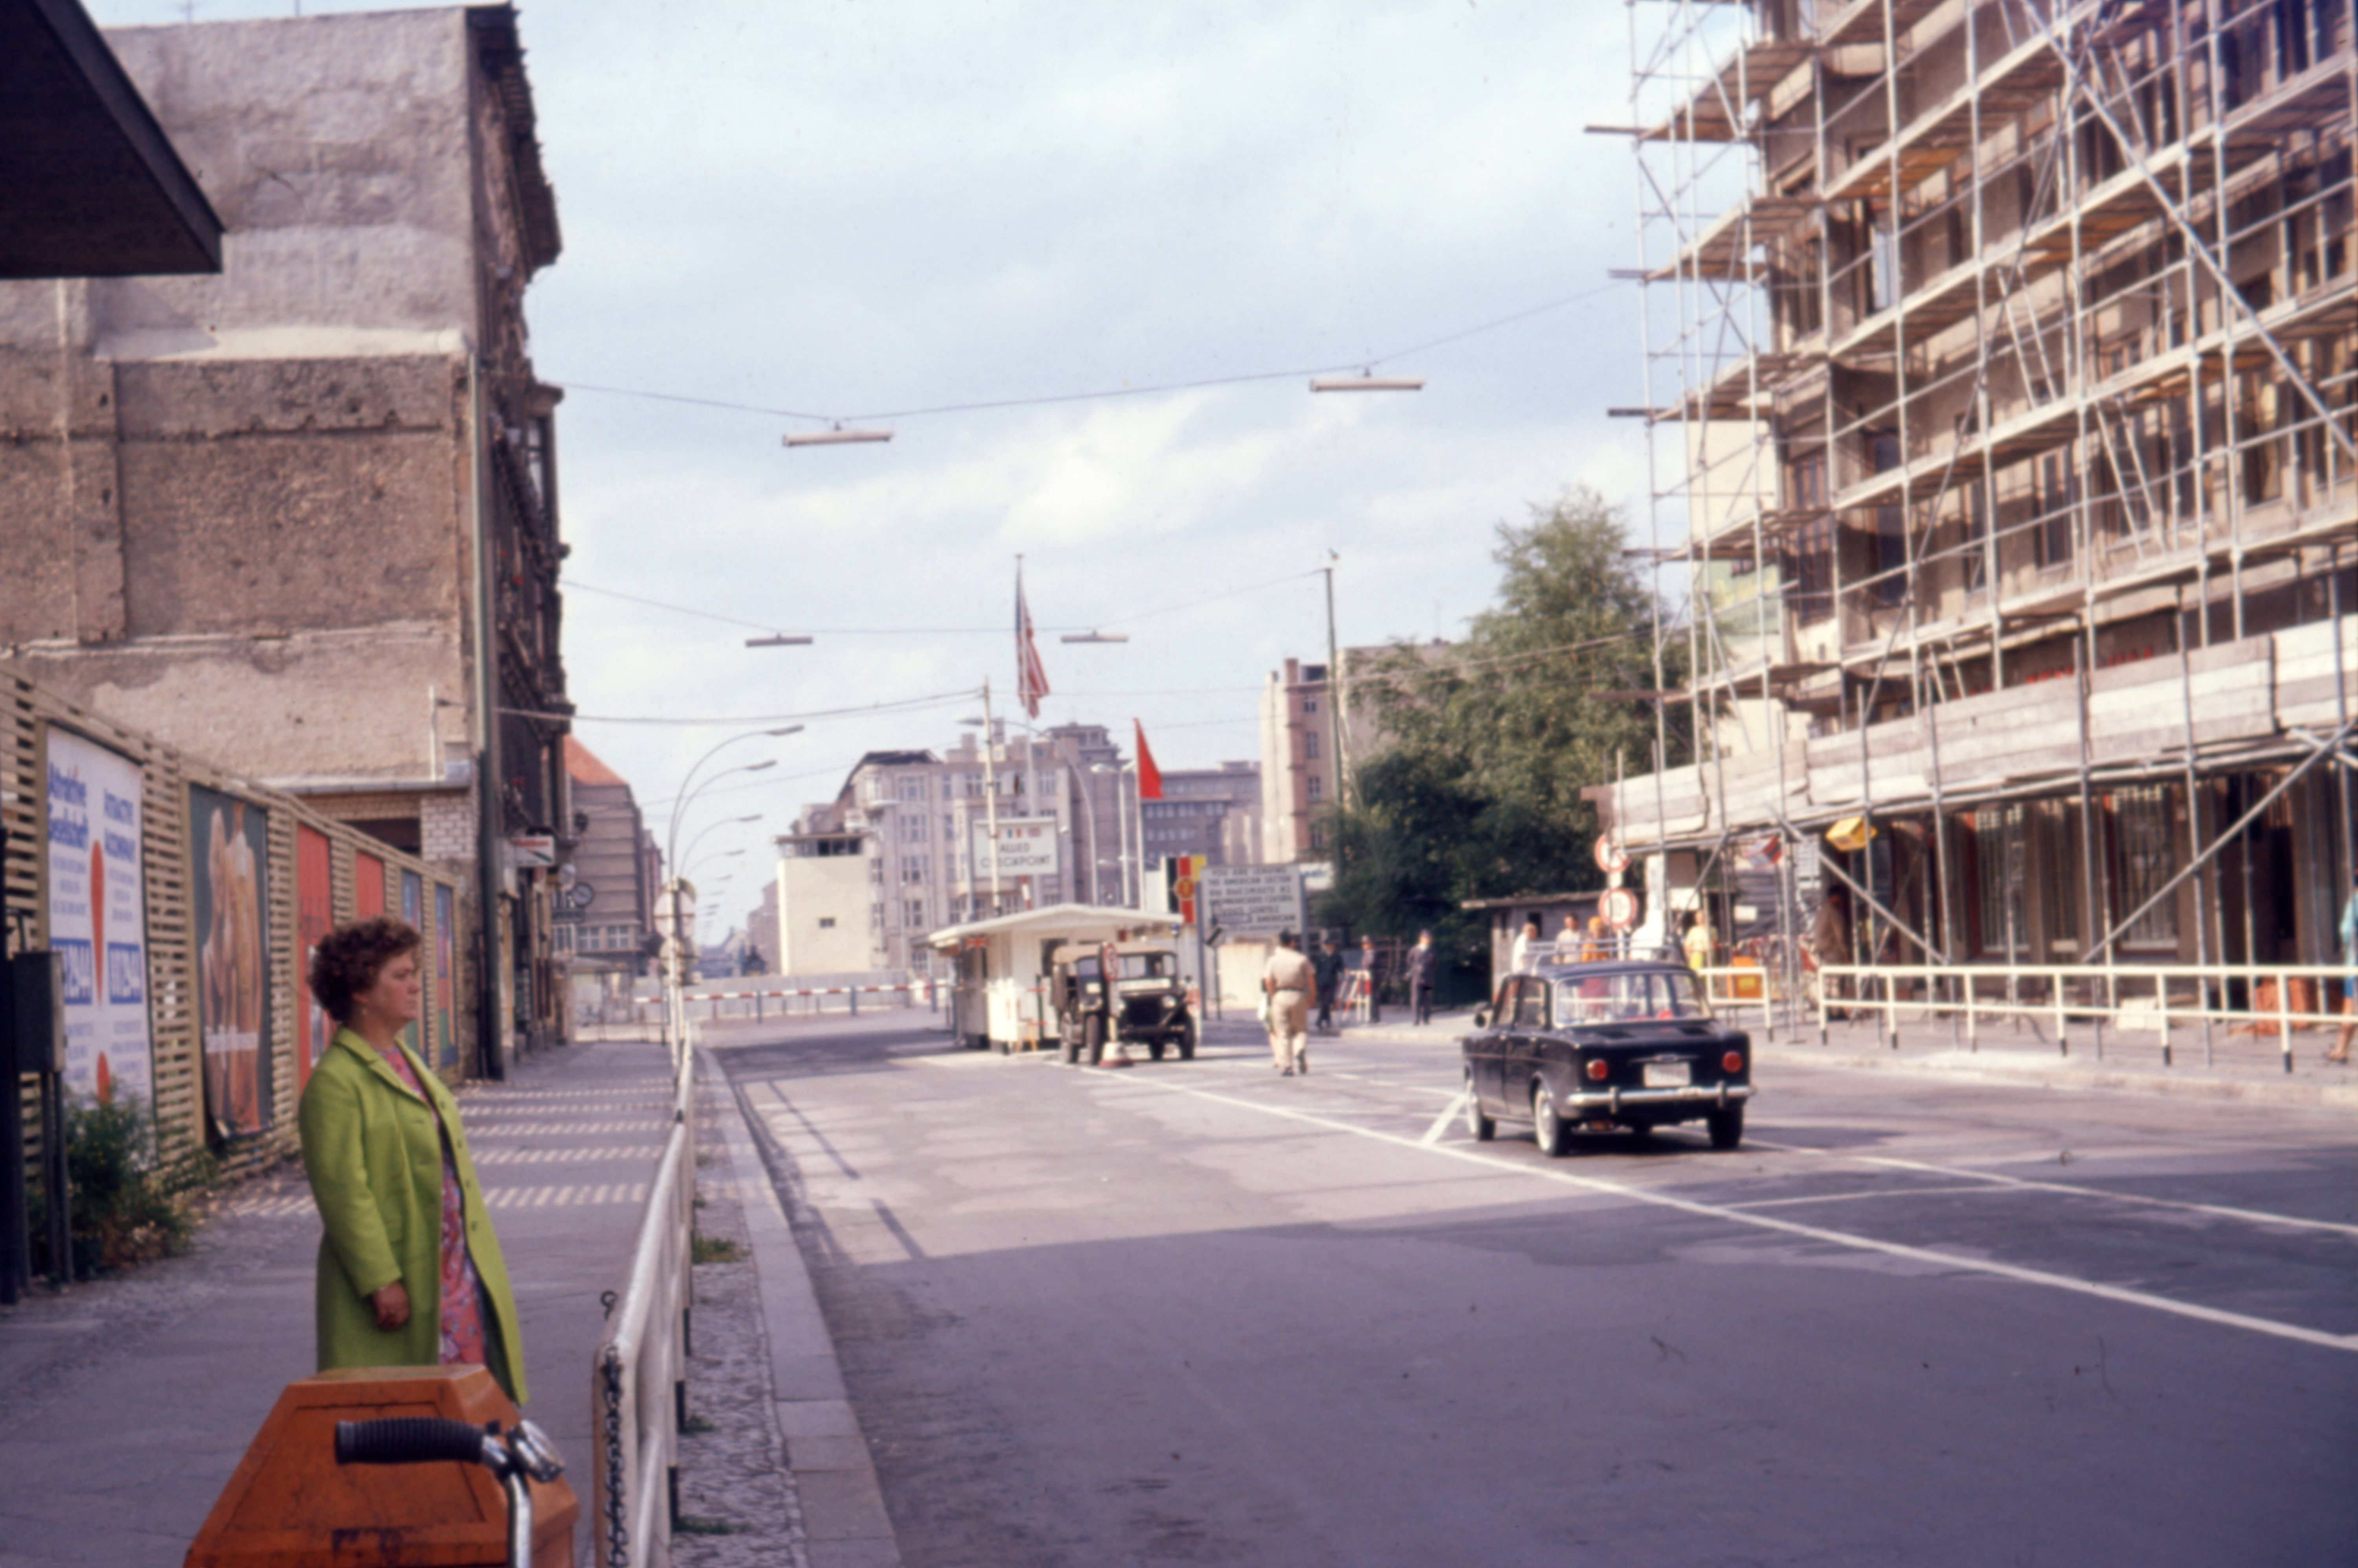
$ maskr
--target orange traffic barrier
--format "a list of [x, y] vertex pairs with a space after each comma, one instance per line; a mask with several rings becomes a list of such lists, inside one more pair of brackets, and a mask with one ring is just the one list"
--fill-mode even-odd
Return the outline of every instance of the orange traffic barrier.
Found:
[[[345, 1368], [295, 1381], [282, 1393], [187, 1553], [184, 1568], [448, 1568], [507, 1563], [506, 1502], [498, 1481], [481, 1465], [447, 1462], [387, 1468], [363, 1465], [339, 1467], [334, 1457], [335, 1422], [403, 1416], [436, 1417], [513, 1428], [520, 1414], [485, 1368]], [[579, 1505], [570, 1485], [530, 1483], [534, 1506], [533, 1568], [571, 1568]]]

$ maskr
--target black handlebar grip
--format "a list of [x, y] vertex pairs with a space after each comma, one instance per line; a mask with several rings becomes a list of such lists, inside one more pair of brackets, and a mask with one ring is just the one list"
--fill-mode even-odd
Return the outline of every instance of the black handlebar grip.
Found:
[[481, 1461], [486, 1433], [482, 1428], [463, 1422], [432, 1417], [399, 1417], [360, 1422], [339, 1421], [334, 1427], [334, 1452], [337, 1464], [390, 1465], [449, 1461], [473, 1463]]

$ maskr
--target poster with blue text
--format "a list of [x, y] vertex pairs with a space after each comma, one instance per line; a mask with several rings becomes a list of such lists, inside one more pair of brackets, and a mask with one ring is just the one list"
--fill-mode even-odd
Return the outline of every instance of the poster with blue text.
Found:
[[152, 1056], [146, 987], [141, 770], [135, 762], [82, 738], [54, 728], [49, 731], [47, 773], [48, 909], [50, 945], [63, 958], [68, 1047], [66, 1085], [74, 1093], [103, 1100], [119, 1098], [146, 1113], [153, 1112]]

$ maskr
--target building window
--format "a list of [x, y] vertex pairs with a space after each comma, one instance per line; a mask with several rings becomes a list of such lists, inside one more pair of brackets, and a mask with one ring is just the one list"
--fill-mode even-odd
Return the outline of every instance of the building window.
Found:
[[898, 782], [898, 799], [907, 803], [925, 803], [928, 798], [927, 781], [923, 775], [902, 777]]
[[1306, 793], [1308, 800], [1315, 802], [1323, 798], [1323, 779], [1318, 775], [1314, 773], [1306, 776]]
[[920, 899], [906, 900], [904, 925], [922, 929], [927, 923], [925, 901]]
[[1306, 715], [1315, 715], [1318, 711], [1318, 699], [1314, 697], [1303, 697], [1301, 702], [1301, 711]]
[[929, 838], [930, 817], [923, 814], [911, 813], [902, 816], [903, 835], [905, 840], [913, 842], [924, 842]]
[[1834, 528], [1831, 518], [1820, 517], [1796, 531], [1790, 553], [1780, 559], [1780, 568], [1790, 586], [1787, 598], [1800, 623], [1806, 625], [1823, 622], [1832, 617], [1834, 607]]
[[919, 854], [903, 857], [902, 864], [902, 881], [905, 884], [922, 884], [928, 880], [930, 865], [930, 856]]
[[1320, 756], [1319, 741], [1315, 732], [1304, 732], [1303, 739], [1304, 759], [1309, 760], [1315, 760]]
[[1323, 850], [1326, 848], [1326, 836], [1324, 822], [1314, 822], [1311, 827], [1309, 836], [1309, 848], [1314, 851]]
[[[2142, 786], [2115, 791], [2113, 801], [2118, 877], [2124, 913], [2136, 910], [2167, 883], [2172, 872], [2170, 792], [2165, 786]], [[2123, 934], [2124, 946], [2176, 949], [2179, 938], [2177, 900], [2164, 897]]]
[[818, 918], [817, 924], [818, 928], [824, 930], [835, 929], [837, 923], [835, 917], [829, 916], [823, 916]]

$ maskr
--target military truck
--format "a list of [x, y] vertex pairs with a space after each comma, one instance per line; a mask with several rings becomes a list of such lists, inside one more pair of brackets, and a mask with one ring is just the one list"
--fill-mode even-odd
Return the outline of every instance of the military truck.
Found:
[[1052, 954], [1048, 997], [1055, 1016], [1063, 1062], [1099, 1065], [1109, 1044], [1143, 1044], [1152, 1060], [1160, 1061], [1174, 1047], [1181, 1061], [1194, 1058], [1198, 1025], [1191, 1011], [1175, 946], [1166, 940], [1134, 940], [1060, 946]]

